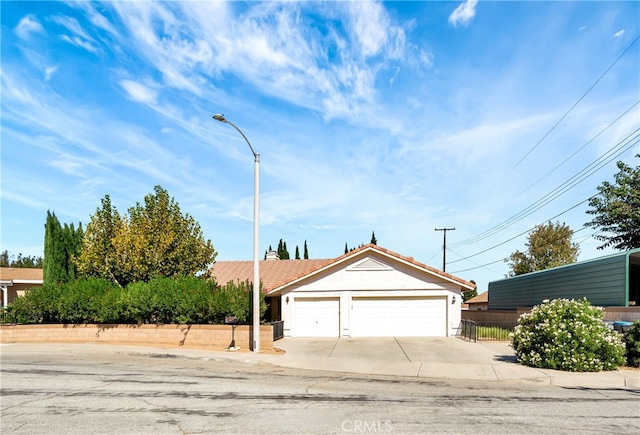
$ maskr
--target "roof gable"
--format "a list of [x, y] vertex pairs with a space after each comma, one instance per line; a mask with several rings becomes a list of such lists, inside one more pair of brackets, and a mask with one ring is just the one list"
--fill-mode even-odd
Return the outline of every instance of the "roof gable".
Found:
[[[399, 262], [419, 271], [459, 285], [464, 288], [471, 289], [475, 288], [474, 284], [419, 262], [410, 257], [406, 257], [373, 244], [368, 244], [334, 259], [304, 260], [266, 260], [260, 261], [260, 279], [263, 285], [263, 291], [267, 293], [277, 292], [288, 286], [313, 277], [328, 270], [351, 262], [358, 257], [362, 257], [361, 262], [357, 261], [347, 267], [351, 270], [388, 270], [392, 267], [377, 259], [367, 256], [368, 253], [376, 253], [392, 262]], [[215, 263], [211, 271], [218, 284], [225, 284], [230, 281], [251, 281], [253, 277], [253, 261], [223, 261]]]
[[488, 303], [488, 291], [486, 291], [466, 301], [467, 304], [482, 303]]

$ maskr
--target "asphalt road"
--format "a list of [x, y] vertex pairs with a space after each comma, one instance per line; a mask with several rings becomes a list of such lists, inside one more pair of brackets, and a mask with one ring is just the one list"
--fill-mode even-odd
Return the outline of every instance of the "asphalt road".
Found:
[[1, 434], [114, 434], [299, 433], [464, 433], [511, 434], [560, 433], [640, 434], [640, 391], [631, 389], [581, 389], [523, 383], [441, 381], [416, 378], [359, 375], [288, 369], [265, 364], [233, 361], [222, 358], [185, 358], [166, 355], [109, 351], [108, 345], [103, 350], [88, 352], [79, 350], [24, 352], [1, 345], [0, 430]]

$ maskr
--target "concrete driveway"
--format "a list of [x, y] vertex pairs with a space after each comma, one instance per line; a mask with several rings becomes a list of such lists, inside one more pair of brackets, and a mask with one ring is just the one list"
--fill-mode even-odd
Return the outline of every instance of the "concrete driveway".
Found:
[[343, 372], [432, 378], [492, 381], [519, 381], [571, 386], [577, 385], [631, 387], [640, 388], [640, 372], [624, 370], [593, 373], [574, 373], [528, 367], [517, 363], [513, 350], [507, 342], [469, 342], [455, 337], [390, 337], [386, 338], [287, 338], [277, 341], [274, 346], [285, 351], [285, 355], [262, 357], [267, 361], [286, 367]]

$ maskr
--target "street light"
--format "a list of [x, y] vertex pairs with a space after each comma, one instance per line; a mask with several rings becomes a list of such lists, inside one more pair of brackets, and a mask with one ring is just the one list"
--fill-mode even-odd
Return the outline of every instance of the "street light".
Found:
[[253, 287], [252, 291], [253, 303], [253, 352], [260, 352], [260, 292], [259, 261], [259, 168], [260, 156], [254, 150], [251, 144], [245, 135], [236, 125], [229, 121], [221, 114], [214, 114], [213, 119], [230, 125], [238, 131], [247, 143], [254, 157], [254, 224], [253, 255]]

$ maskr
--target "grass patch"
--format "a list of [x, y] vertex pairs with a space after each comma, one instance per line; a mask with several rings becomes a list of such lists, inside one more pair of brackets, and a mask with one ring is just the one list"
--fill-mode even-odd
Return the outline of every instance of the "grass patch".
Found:
[[483, 326], [477, 325], [476, 330], [477, 340], [494, 341], [510, 341], [509, 334], [512, 330], [496, 326]]

